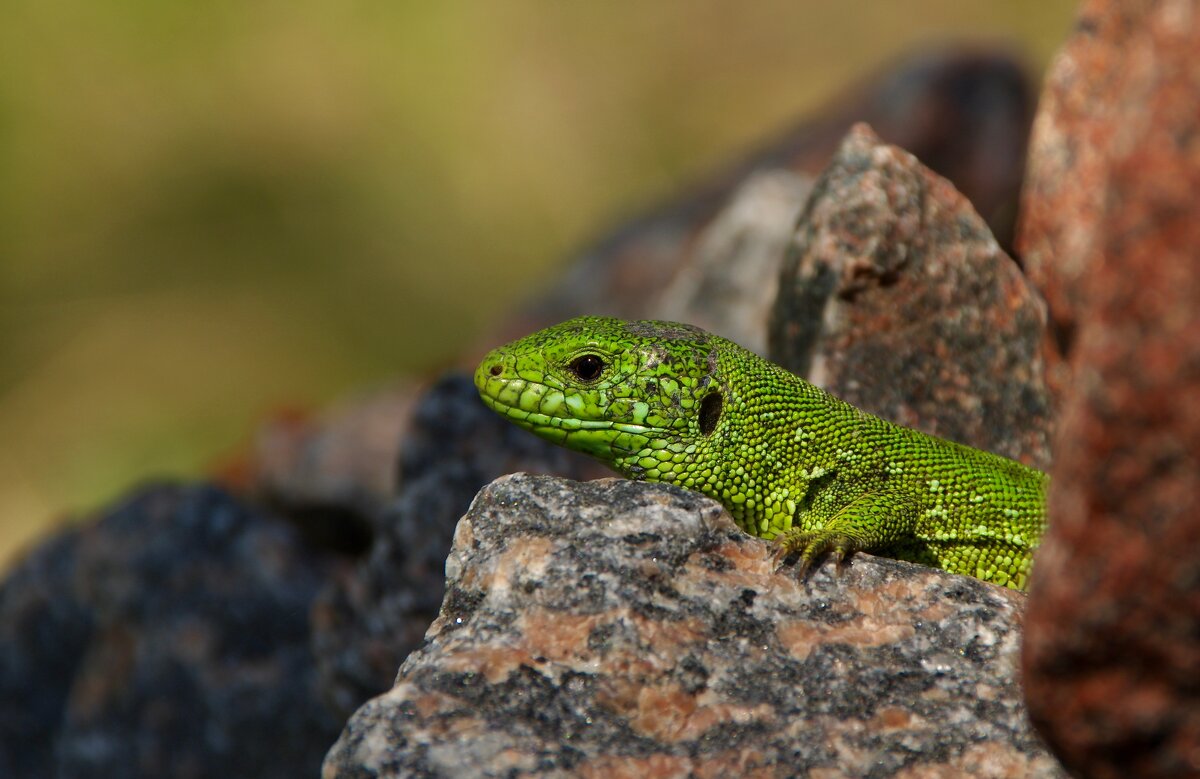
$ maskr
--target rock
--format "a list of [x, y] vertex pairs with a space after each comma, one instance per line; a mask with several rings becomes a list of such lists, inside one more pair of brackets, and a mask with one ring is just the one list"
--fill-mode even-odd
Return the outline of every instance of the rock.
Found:
[[1022, 596], [965, 576], [859, 554], [839, 579], [828, 565], [803, 584], [787, 569], [774, 574], [766, 543], [741, 533], [718, 503], [668, 485], [612, 480], [583, 483], [520, 474], [499, 479], [480, 492], [456, 530], [445, 601], [422, 646], [407, 658], [394, 687], [358, 710], [325, 760], [323, 777], [455, 776], [703, 776], [886, 775], [1061, 776], [1026, 724], [1015, 677]]
[[1076, 32], [1053, 67], [1039, 127], [1023, 234], [1060, 315], [1074, 327], [1071, 354], [1074, 377], [1066, 397], [1049, 497], [1050, 527], [1033, 573], [1024, 660], [1030, 715], [1065, 765], [1076, 775], [1094, 777], [1200, 777], [1200, 450], [1200, 229], [1195, 196], [1200, 189], [1200, 7], [1195, 3], [1095, 2], [1086, 3]]
[[[281, 446], [253, 490], [290, 509], [286, 519], [249, 506], [208, 485], [149, 487], [94, 522], [46, 541], [17, 566], [0, 589], [0, 773], [4, 777], [87, 776], [311, 776], [348, 714], [371, 696], [389, 688], [405, 655], [420, 642], [442, 599], [445, 561], [453, 528], [480, 486], [500, 474], [525, 467], [581, 477], [608, 473], [596, 463], [530, 436], [482, 407], [469, 377], [451, 376], [435, 384], [417, 401], [405, 434], [401, 461], [382, 464], [403, 482], [403, 495], [383, 511], [370, 508], [381, 496], [361, 488], [381, 483], [358, 455], [340, 456], [357, 436], [373, 437], [361, 420], [395, 418], [396, 404], [379, 401], [300, 428], [290, 446]], [[311, 531], [345, 517], [372, 518], [364, 527], [370, 551], [354, 566], [341, 543]]]
[[1047, 73], [1030, 140], [1029, 157], [1017, 227], [1016, 246], [1032, 281], [1046, 297], [1059, 351], [1069, 352], [1079, 311], [1079, 295], [1094, 234], [1101, 219], [1105, 196], [1105, 154], [1124, 121], [1110, 95], [1115, 85], [1137, 77], [1128, 70], [1128, 58], [1112, 56], [1113, 30], [1098, 36], [1099, 24], [1124, 26], [1127, 21], [1101, 9], [1111, 3], [1088, 3], [1069, 45], [1061, 50]]
[[39, 546], [18, 563], [0, 586], [0, 775], [11, 779], [45, 777], [54, 775], [54, 747], [67, 704], [75, 672], [85, 653], [93, 628], [92, 614], [73, 589], [73, 575], [77, 567], [80, 530], [67, 528]]
[[812, 189], [814, 178], [784, 170], [771, 170], [753, 174], [733, 195], [728, 206], [698, 236], [693, 260], [683, 266], [654, 306], [656, 317], [671, 321], [687, 322], [728, 338], [764, 356], [767, 350], [767, 319], [778, 289], [779, 271], [794, 224]]
[[1016, 265], [999, 247], [984, 222], [949, 182], [931, 172], [905, 151], [882, 143], [864, 124], [854, 127], [819, 181], [795, 230], [772, 315], [770, 358], [864, 410], [906, 426], [1045, 468], [1050, 462], [1049, 441], [1052, 418], [1040, 351], [1045, 328], [1045, 308]]
[[280, 424], [267, 426], [260, 432], [257, 443], [261, 488], [269, 496], [283, 496], [287, 501], [321, 505], [344, 502], [380, 505], [395, 497], [398, 451], [419, 389], [409, 382], [399, 382], [392, 386], [344, 399], [315, 419], [280, 420]]
[[317, 697], [316, 666], [309, 644], [309, 607], [332, 562], [303, 548], [294, 529], [280, 519], [252, 510], [213, 487], [148, 486], [92, 525], [65, 533], [34, 550], [0, 590], [0, 689], [4, 690], [5, 727], [0, 730], [5, 776], [174, 777], [217, 776], [290, 777], [312, 775], [341, 724]]
[[[859, 121], [869, 122], [883, 138], [915, 153], [925, 163], [957, 184], [1007, 245], [1015, 215], [1029, 124], [1032, 119], [1034, 91], [1026, 72], [1007, 50], [962, 48], [933, 53], [923, 52], [892, 64], [810, 120], [805, 120], [744, 160], [660, 207], [619, 227], [588, 250], [570, 267], [562, 280], [505, 325], [489, 340], [500, 343], [583, 313], [628, 318], [665, 318], [657, 306], [659, 293], [696, 261], [697, 236], [734, 198], [734, 193], [758, 173], [816, 175], [823, 169], [849, 127]], [[707, 312], [688, 311], [698, 320], [721, 322], [723, 302], [713, 299]]]
[[[1072, 379], [1068, 363], [1075, 341], [1078, 323], [1085, 306], [1082, 295], [1094, 250], [1093, 243], [1107, 211], [1109, 156], [1115, 145], [1126, 145], [1137, 132], [1114, 94], [1141, 91], [1148, 75], [1138, 60], [1155, 61], [1152, 52], [1143, 47], [1139, 54], [1118, 53], [1118, 48], [1133, 43], [1140, 15], [1132, 5], [1112, 2], [1086, 2], [1075, 33], [1058, 55], [1047, 73], [1030, 141], [1029, 156], [1015, 243], [1031, 280], [1047, 301], [1050, 325], [1046, 347], [1048, 378], [1058, 406]], [[1163, 11], [1162, 24], [1172, 26], [1171, 11]], [[1191, 94], [1181, 94], [1170, 99], [1192, 100]], [[1187, 10], [1190, 0], [1175, 7]]]
[[324, 589], [314, 611], [314, 644], [319, 659], [323, 697], [345, 718], [365, 701], [390, 687], [402, 661], [420, 643], [442, 600], [444, 589], [444, 566], [455, 525], [480, 487], [500, 475], [522, 469], [581, 477], [611, 474], [596, 462], [552, 445], [515, 427], [483, 406], [469, 376], [450, 373], [431, 386], [417, 401], [401, 450], [400, 475], [402, 494], [383, 514], [371, 551], [353, 571], [339, 576]]
[[251, 448], [219, 471], [221, 480], [242, 494], [249, 495], [287, 515], [304, 532], [309, 543], [348, 554], [363, 554], [369, 546], [382, 510], [397, 494], [397, 465], [400, 448], [418, 391], [416, 384], [404, 382], [344, 399], [323, 413], [281, 412], [268, 419], [257, 431]]

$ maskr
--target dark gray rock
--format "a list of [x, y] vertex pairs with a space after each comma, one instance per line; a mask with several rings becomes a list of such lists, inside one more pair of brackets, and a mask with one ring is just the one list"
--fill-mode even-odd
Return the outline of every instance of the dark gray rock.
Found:
[[418, 398], [401, 449], [400, 471], [401, 495], [382, 515], [370, 552], [352, 572], [340, 575], [323, 590], [314, 611], [314, 645], [320, 661], [323, 696], [346, 718], [364, 701], [390, 687], [401, 662], [420, 643], [444, 598], [444, 566], [454, 528], [477, 491], [487, 482], [503, 474], [523, 469], [580, 477], [609, 473], [598, 463], [548, 443], [515, 427], [484, 407], [470, 377], [449, 373]]
[[319, 585], [335, 562], [304, 547], [295, 529], [284, 521], [241, 504], [221, 490], [207, 486], [155, 486], [144, 489], [87, 527], [68, 531], [35, 550], [5, 583], [0, 597], [0, 687], [4, 692], [0, 749], [6, 777], [174, 777], [229, 776], [286, 777], [313, 775], [341, 722], [319, 701], [315, 660], [309, 647], [309, 609]]
[[818, 182], [797, 227], [783, 270], [770, 328], [770, 358], [859, 408], [906, 426], [1045, 468], [1049, 463], [1052, 416], [1041, 351], [1046, 328], [1045, 307], [1014, 262], [1005, 255], [969, 202], [946, 180], [929, 171], [909, 153], [881, 142], [864, 124], [853, 129]]
[[79, 548], [79, 529], [66, 529], [30, 552], [9, 574], [0, 587], [0, 776], [14, 778], [52, 776], [54, 748], [76, 671], [86, 651], [93, 628], [92, 612], [75, 593], [74, 580]]
[[860, 554], [839, 579], [829, 566], [804, 583], [788, 569], [775, 573], [766, 543], [741, 533], [718, 503], [671, 486], [612, 480], [584, 483], [518, 474], [495, 481], [480, 493], [457, 528], [447, 568], [449, 589], [424, 645], [407, 658], [394, 687], [357, 711], [326, 759], [323, 777], [447, 776], [792, 776], [825, 770], [847, 776], [935, 775], [1061, 776], [1025, 721], [1015, 674], [1022, 596], [975, 579]]

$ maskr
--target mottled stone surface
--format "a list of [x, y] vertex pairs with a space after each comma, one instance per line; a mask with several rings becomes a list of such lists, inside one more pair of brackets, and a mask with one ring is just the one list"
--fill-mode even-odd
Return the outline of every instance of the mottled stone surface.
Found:
[[818, 182], [793, 236], [771, 320], [771, 359], [864, 410], [904, 425], [1044, 468], [1049, 463], [1050, 409], [1040, 353], [1045, 324], [1044, 307], [1013, 261], [999, 247], [985, 224], [955, 187], [920, 164], [910, 153], [882, 143], [864, 124], [854, 127]]
[[314, 611], [314, 644], [320, 663], [322, 694], [344, 718], [367, 699], [389, 688], [404, 657], [420, 644], [441, 603], [444, 591], [444, 566], [456, 522], [463, 515], [477, 491], [492, 478], [521, 469], [580, 477], [610, 474], [599, 464], [528, 434], [482, 406], [470, 377], [451, 373], [427, 389], [418, 400], [403, 443], [400, 464], [401, 496], [383, 513], [371, 550], [352, 572], [343, 572], [323, 590]]
[[54, 774], [53, 750], [77, 668], [85, 652], [94, 625], [90, 609], [75, 593], [73, 575], [77, 566], [79, 531], [66, 529], [34, 549], [14, 567], [0, 587], [0, 776], [18, 779], [24, 777], [48, 777]]
[[839, 579], [829, 565], [801, 583], [789, 568], [775, 574], [766, 543], [740, 533], [718, 503], [670, 486], [613, 480], [584, 483], [519, 474], [497, 480], [481, 492], [458, 527], [447, 567], [449, 591], [423, 646], [407, 659], [393, 688], [358, 710], [325, 760], [324, 777], [625, 776], [1060, 776], [1058, 771], [1025, 722], [1015, 677], [1022, 596], [970, 578], [860, 554]]
[[227, 776], [286, 777], [313, 775], [341, 722], [318, 700], [315, 660], [309, 646], [309, 607], [332, 562], [305, 549], [291, 525], [250, 509], [213, 487], [148, 487], [89, 526], [49, 541], [27, 558], [0, 591], [0, 689], [5, 690], [0, 745], [6, 777], [172, 777]]
[[1106, 152], [1126, 122], [1137, 118], [1125, 115], [1110, 97], [1114, 87], [1134, 75], [1127, 70], [1131, 61], [1112, 50], [1113, 38], [1129, 28], [1131, 20], [1124, 17], [1118, 2], [1085, 2], [1070, 44], [1060, 51], [1047, 73], [1031, 135], [1028, 164], [1016, 234], [1016, 245], [1031, 279], [1047, 299], [1059, 351], [1069, 351], [1080, 306], [1081, 285], [1106, 196]]
[[1194, 2], [1096, 2], [1085, 3], [1077, 30], [1054, 67], [1031, 175], [1036, 184], [1026, 202], [1031, 246], [1046, 247], [1039, 260], [1050, 291], [1059, 290], [1074, 330], [1072, 357], [1074, 376], [1067, 393], [1049, 502], [1051, 525], [1033, 574], [1024, 662], [1031, 715], [1063, 761], [1082, 777], [1200, 777], [1200, 397], [1200, 111], [1200, 5]]
[[670, 321], [688, 322], [728, 338], [759, 354], [766, 355], [768, 317], [778, 289], [779, 270], [796, 220], [812, 190], [813, 177], [780, 169], [755, 173], [733, 194], [729, 203], [698, 236], [692, 259], [678, 272], [657, 302], [652, 304], [655, 316]]
[[[943, 51], [923, 51], [892, 63], [829, 106], [785, 132], [745, 160], [606, 235], [572, 264], [562, 280], [501, 328], [493, 342], [500, 343], [578, 315], [589, 314], [633, 318], [663, 318], [657, 304], [660, 291], [696, 260], [697, 236], [731, 202], [734, 193], [756, 173], [781, 170], [815, 177], [825, 166], [849, 127], [859, 121], [869, 122], [883, 138], [915, 153], [922, 161], [958, 185], [1006, 244], [1012, 231], [1029, 126], [1033, 116], [1034, 88], [1022, 65], [1006, 49], [960, 48]], [[721, 300], [713, 299], [711, 315], [720, 318]]]

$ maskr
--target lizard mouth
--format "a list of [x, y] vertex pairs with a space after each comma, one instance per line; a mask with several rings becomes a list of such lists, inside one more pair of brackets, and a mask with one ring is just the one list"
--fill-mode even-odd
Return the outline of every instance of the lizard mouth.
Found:
[[583, 396], [564, 393], [562, 389], [509, 374], [503, 367], [498, 371], [494, 370], [495, 362], [486, 361], [475, 373], [476, 387], [484, 404], [502, 417], [546, 440], [593, 456], [611, 464], [637, 455], [653, 440], [661, 437], [662, 431], [655, 427], [638, 423], [586, 417], [589, 407]]
[[569, 432], [587, 430], [607, 430], [638, 435], [649, 435], [657, 432], [657, 428], [643, 425], [605, 420], [583, 419], [577, 417], [548, 414], [536, 411], [531, 411], [509, 404], [490, 394], [481, 392], [481, 399], [492, 410], [519, 425], [535, 432], [558, 430]]

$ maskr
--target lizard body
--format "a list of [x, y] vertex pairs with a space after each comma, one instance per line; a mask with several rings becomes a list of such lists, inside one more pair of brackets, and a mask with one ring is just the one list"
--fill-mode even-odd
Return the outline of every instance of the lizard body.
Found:
[[778, 542], [781, 555], [798, 552], [803, 570], [830, 554], [839, 560], [856, 551], [867, 551], [973, 576], [1016, 589], [1024, 589], [1032, 557], [1043, 530], [1046, 475], [1012, 460], [925, 434], [867, 414], [730, 341], [685, 324], [583, 317], [543, 330], [490, 352], [477, 370], [474, 381], [485, 403], [502, 416], [550, 441], [596, 457], [629, 478], [673, 483], [708, 495], [726, 506], [743, 531]]

